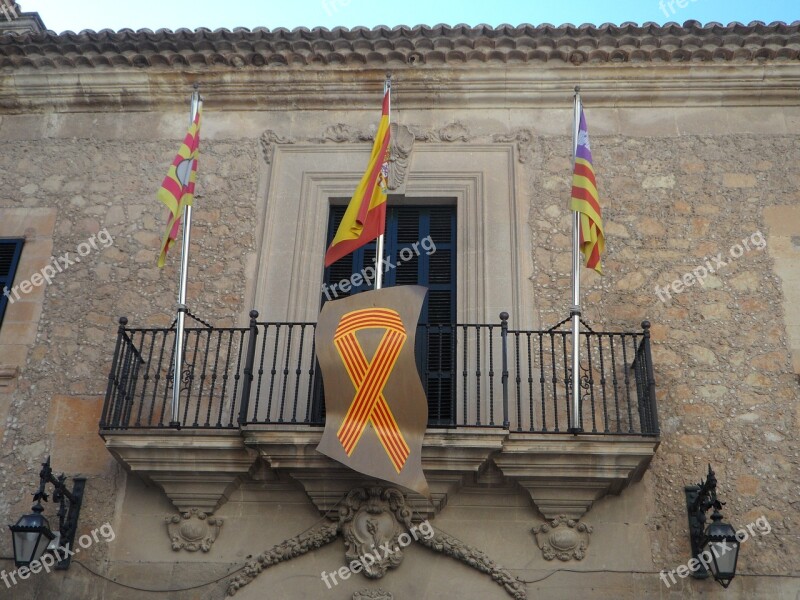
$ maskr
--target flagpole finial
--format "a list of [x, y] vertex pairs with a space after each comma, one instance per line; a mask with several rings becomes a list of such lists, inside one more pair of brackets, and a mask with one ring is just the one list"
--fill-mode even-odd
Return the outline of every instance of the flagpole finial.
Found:
[[197, 91], [198, 89], [199, 91], [199, 83], [195, 82], [193, 85], [193, 89]]
[[575, 93], [578, 94], [579, 94], [581, 90], [580, 85], [576, 85], [574, 89]]

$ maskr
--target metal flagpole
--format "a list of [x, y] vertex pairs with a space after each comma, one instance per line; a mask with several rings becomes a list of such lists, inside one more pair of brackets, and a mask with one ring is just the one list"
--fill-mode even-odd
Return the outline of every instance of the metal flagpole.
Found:
[[[169, 425], [180, 430], [180, 399], [184, 346], [185, 317], [187, 312], [186, 299], [186, 292], [188, 272], [188, 259], [191, 228], [192, 206], [186, 204], [183, 215], [183, 231], [179, 283], [175, 350], [175, 367], [173, 373], [173, 394], [171, 408], [172, 420]], [[201, 102], [199, 90], [199, 86], [195, 84], [191, 100], [190, 119], [190, 124], [194, 122]]]
[[[573, 211], [572, 250], [572, 305], [570, 309], [572, 324], [572, 390], [569, 432], [575, 434], [582, 432], [580, 413], [580, 319], [581, 315], [580, 296], [580, 272], [581, 264], [580, 241], [580, 215], [577, 211]], [[581, 110], [580, 87], [576, 85], [574, 99], [573, 155], [573, 172], [577, 151]]]
[[[376, 248], [376, 271], [375, 290], [378, 290], [382, 288], [383, 278], [383, 265], [384, 243], [384, 234], [381, 234], [378, 238]], [[384, 85], [384, 96], [389, 92], [388, 105], [389, 128], [391, 124], [391, 73], [387, 73]], [[385, 229], [385, 222], [384, 224], [384, 231]]]

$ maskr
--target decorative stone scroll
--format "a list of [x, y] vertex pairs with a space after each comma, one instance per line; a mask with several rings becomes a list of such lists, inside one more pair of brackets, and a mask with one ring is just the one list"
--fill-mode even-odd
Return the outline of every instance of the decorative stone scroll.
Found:
[[532, 529], [544, 558], [549, 561], [557, 558], [562, 561], [568, 561], [572, 559], [581, 560], [585, 557], [587, 548], [589, 544], [589, 537], [593, 530], [591, 526], [574, 519], [568, 519], [564, 514], [546, 523]]
[[223, 523], [223, 519], [211, 516], [194, 507], [191, 511], [165, 518], [173, 551], [185, 550], [191, 552], [196, 552], [200, 550], [208, 553], [218, 536]]

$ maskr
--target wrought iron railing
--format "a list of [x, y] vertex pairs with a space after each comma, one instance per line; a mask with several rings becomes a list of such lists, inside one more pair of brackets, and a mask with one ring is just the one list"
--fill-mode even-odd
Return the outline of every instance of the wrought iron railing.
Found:
[[[508, 315], [502, 312], [499, 324], [435, 324], [419, 326], [417, 337], [418, 368], [429, 401], [429, 427], [496, 427], [514, 432], [563, 433], [569, 428], [571, 373], [569, 366], [571, 333], [563, 323], [544, 331], [508, 329]], [[188, 327], [185, 333], [186, 358], [181, 374], [182, 384], [180, 425], [184, 428], [237, 428], [244, 425], [323, 425], [325, 419], [323, 386], [315, 355], [315, 322], [260, 322], [253, 310], [248, 328]], [[648, 321], [640, 332], [594, 332], [584, 324], [581, 334], [581, 422], [584, 433], [654, 435], [659, 433]], [[125, 318], [120, 323], [100, 428], [104, 430], [162, 428], [170, 427], [175, 329], [129, 329]]]

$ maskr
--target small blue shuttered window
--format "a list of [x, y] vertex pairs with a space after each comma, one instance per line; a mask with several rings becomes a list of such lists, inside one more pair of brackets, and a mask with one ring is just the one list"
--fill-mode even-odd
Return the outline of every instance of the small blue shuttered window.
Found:
[[[0, 294], [0, 326], [2, 324], [9, 298], [4, 292], [11, 290], [19, 261], [24, 240], [22, 239], [0, 239]], [[13, 301], [16, 297], [10, 293], [10, 297]]]
[[[416, 353], [418, 368], [427, 395], [429, 407], [429, 426], [446, 426], [455, 424], [455, 386], [456, 256], [456, 206], [388, 206], [384, 252], [393, 267], [384, 272], [384, 287], [419, 284], [429, 288], [418, 325]], [[326, 292], [322, 298], [323, 302], [373, 289], [374, 283], [364, 282], [344, 293], [339, 285], [342, 280], [349, 281], [353, 274], [363, 273], [365, 268], [374, 265], [376, 243], [372, 242], [338, 261], [325, 270], [324, 280]], [[332, 240], [344, 214], [346, 206], [331, 206], [327, 244]], [[321, 419], [324, 407], [320, 406], [318, 415]]]

